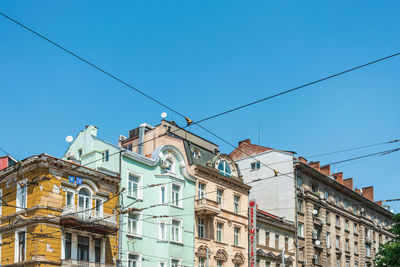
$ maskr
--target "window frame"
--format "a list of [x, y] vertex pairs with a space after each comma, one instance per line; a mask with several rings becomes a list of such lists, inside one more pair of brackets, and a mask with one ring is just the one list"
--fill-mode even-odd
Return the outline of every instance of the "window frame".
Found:
[[[143, 198], [142, 187], [143, 181], [143, 175], [130, 170], [127, 170], [127, 185], [128, 191], [127, 196], [130, 198], [142, 200]], [[133, 191], [133, 187], [131, 192], [131, 188], [130, 190], [131, 183], [133, 184], [137, 184], [137, 188], [136, 189], [137, 191], [136, 196], [134, 196]], [[130, 175], [134, 176], [134, 177], [138, 178], [138, 182], [136, 183], [130, 180]]]
[[[240, 227], [234, 226], [234, 246], [240, 246], [240, 234], [241, 230]], [[239, 231], [236, 231], [237, 230]]]
[[167, 190], [167, 186], [165, 185], [161, 185], [159, 191], [159, 204], [166, 204], [168, 202], [167, 195], [168, 195]]
[[[216, 240], [217, 242], [221, 242], [221, 243], [225, 240], [223, 239], [224, 233], [224, 223], [222, 222], [217, 222], [216, 231]], [[222, 225], [222, 227], [221, 228], [217, 227], [219, 226]], [[220, 238], [219, 236], [220, 234]]]
[[[172, 183], [171, 186], [171, 206], [181, 208], [183, 207], [182, 196], [183, 186], [180, 184], [176, 183]], [[174, 186], [180, 187], [179, 188], [178, 195], [177, 193], [178, 198], [176, 200], [175, 198], [174, 192], [177, 192], [173, 190], [174, 188]], [[178, 205], [175, 204], [177, 200], [177, 202]]]
[[[136, 237], [141, 237], [142, 235], [142, 213], [140, 212], [131, 212], [127, 214], [127, 224], [126, 235]], [[132, 221], [135, 222], [136, 222], [137, 233], [132, 233], [133, 225]], [[136, 220], [130, 218], [130, 215], [134, 215], [138, 216], [138, 219]]]
[[199, 217], [198, 216], [197, 225], [197, 237], [200, 238], [205, 238], [206, 235], [205, 230], [205, 223], [206, 219]]
[[[26, 239], [27, 227], [22, 227], [24, 228], [15, 229], [15, 234], [14, 257], [14, 262], [16, 263], [22, 261], [26, 261]], [[23, 260], [20, 259], [21, 254], [20, 253], [20, 242], [19, 238], [20, 236], [19, 234], [21, 233], [25, 233], [24, 240], [24, 245], [23, 243], [24, 251]]]
[[[166, 241], [168, 240], [167, 235], [167, 225], [166, 221], [160, 221], [159, 224], [159, 240], [162, 241]], [[164, 227], [163, 229], [161, 225], [164, 225]]]
[[132, 252], [128, 252], [128, 267], [130, 267], [131, 262], [130, 257], [131, 256], [133, 256], [138, 257], [137, 261], [136, 261], [138, 265], [137, 266], [137, 267], [141, 267], [142, 258], [141, 254]]
[[[171, 219], [171, 225], [170, 242], [177, 243], [182, 243], [182, 233], [183, 221], [182, 219], [172, 218]], [[178, 240], [174, 240], [174, 232], [173, 234], [174, 228], [176, 228], [173, 224], [174, 221], [179, 222], [178, 231]]]
[[[25, 210], [27, 209], [27, 205], [28, 191], [26, 184], [27, 181], [25, 180], [23, 181], [17, 182], [17, 186], [16, 201], [16, 212], [20, 211]], [[24, 195], [24, 201], [21, 199], [24, 193], [25, 197]], [[22, 191], [22, 189], [24, 189], [23, 194], [21, 193]], [[24, 203], [21, 203], [22, 202]]]

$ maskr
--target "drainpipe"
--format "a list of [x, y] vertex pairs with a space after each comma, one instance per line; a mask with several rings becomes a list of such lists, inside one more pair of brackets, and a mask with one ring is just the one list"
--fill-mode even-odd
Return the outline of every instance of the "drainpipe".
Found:
[[144, 123], [139, 126], [139, 127], [138, 150], [138, 154], [143, 155], [143, 147], [145, 131], [145, 128], [147, 124], [145, 123]]
[[206, 263], [207, 267], [209, 267], [209, 249], [207, 246], [207, 262]]
[[[122, 267], [122, 258], [121, 260], [122, 252], [122, 231], [121, 227], [123, 220], [123, 216], [120, 212], [119, 216], [118, 231], [118, 254], [117, 267]], [[122, 154], [122, 150], [121, 148], [119, 155], [119, 173], [120, 179], [122, 179], [121, 175], [121, 171], [122, 167], [121, 164]], [[123, 197], [120, 193], [119, 200], [119, 207], [120, 211], [123, 210]]]
[[296, 166], [293, 165], [293, 166], [295, 170], [295, 208], [295, 228], [296, 246], [296, 265], [294, 266], [298, 267], [299, 256], [299, 252], [298, 227], [298, 212], [297, 214], [298, 206], [298, 193], [297, 174], [297, 170]]

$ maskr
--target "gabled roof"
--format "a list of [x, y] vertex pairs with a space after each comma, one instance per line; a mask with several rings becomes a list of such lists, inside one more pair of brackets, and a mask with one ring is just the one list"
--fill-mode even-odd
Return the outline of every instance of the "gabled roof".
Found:
[[268, 147], [252, 144], [251, 143], [250, 139], [245, 139], [247, 140], [239, 141], [239, 142], [237, 147], [229, 154], [233, 160], [237, 161], [238, 160], [245, 158], [265, 152], [270, 151], [275, 151], [293, 154], [297, 153], [296, 152], [279, 150]]

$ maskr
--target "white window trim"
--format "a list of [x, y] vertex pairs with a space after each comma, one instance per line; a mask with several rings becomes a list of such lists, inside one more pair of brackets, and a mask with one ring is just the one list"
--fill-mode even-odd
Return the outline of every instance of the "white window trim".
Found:
[[65, 191], [65, 204], [67, 207], [67, 195], [68, 193], [72, 193], [72, 199], [71, 206], [75, 206], [75, 198], [76, 192], [75, 190], [67, 189]]
[[[127, 170], [127, 184], [128, 192], [127, 196], [131, 198], [142, 200], [143, 198], [143, 194], [142, 190], [143, 186], [143, 175], [130, 170]], [[138, 177], [139, 179], [137, 198], [129, 195], [129, 174], [133, 174], [133, 175]]]
[[[183, 208], [183, 203], [182, 199], [183, 191], [183, 185], [178, 183], [172, 183], [171, 186], [171, 192], [170, 190], [171, 196], [171, 206], [181, 208]], [[172, 190], [174, 185], [179, 186], [180, 188], [178, 196], [178, 205], [175, 205], [174, 201], [173, 203], [172, 200], [173, 202], [172, 194], [173, 190]]]
[[142, 255], [139, 253], [132, 252], [128, 252], [127, 257], [128, 263], [129, 265], [129, 255], [139, 256], [138, 257], [138, 267], [141, 267], [142, 266], [141, 262], [142, 264]]
[[129, 225], [129, 212], [126, 217], [127, 217], [126, 226], [127, 224], [126, 234], [127, 236], [136, 237], [142, 237], [142, 213], [140, 212], [134, 212], [139, 215], [139, 217], [137, 223], [138, 232], [137, 234], [133, 233], [130, 232]]
[[[165, 221], [160, 221], [159, 224], [159, 240], [162, 241], [166, 241], [168, 240], [167, 235], [167, 222]], [[165, 233], [165, 237], [163, 240], [162, 235], [161, 224], [164, 224], [165, 228], [164, 229]]]
[[25, 245], [24, 243], [25, 249], [25, 253], [24, 258], [26, 262], [26, 253], [27, 249], [26, 245], [27, 235], [27, 227], [23, 227], [21, 228], [15, 229], [15, 236], [14, 241], [15, 239], [14, 250], [14, 261], [15, 263], [19, 262], [19, 241], [18, 236], [20, 232], [25, 232]]
[[[162, 185], [161, 187], [160, 185], [159, 196], [159, 204], [166, 204], [168, 201], [168, 192], [167, 187], [166, 185]], [[162, 187], [164, 190], [164, 203], [162, 200]]]
[[101, 203], [101, 205], [99, 205], [100, 209], [100, 217], [103, 217], [104, 216], [103, 209], [104, 204], [105, 200], [105, 199], [101, 197], [97, 197], [97, 195], [94, 199], [94, 212], [96, 212], [97, 200], [103, 201]]
[[[21, 185], [19, 184], [23, 184], [24, 187], [27, 181], [19, 181], [21, 182], [17, 182], [17, 186], [16, 201], [16, 212], [26, 209], [20, 208], [22, 206], [19, 199], [20, 194], [21, 190]], [[25, 208], [27, 208], [28, 191], [27, 187], [25, 187], [26, 191], [25, 190], [26, 195], [25, 200]]]
[[[225, 223], [223, 222], [217, 221], [216, 230], [216, 238], [215, 238], [218, 243], [219, 242], [224, 242], [224, 233]], [[221, 234], [221, 240], [219, 241], [217, 240], [218, 238], [218, 224], [221, 224], [222, 225]]]
[[[181, 219], [175, 218], [171, 218], [170, 223], [171, 224], [170, 231], [170, 242], [177, 243], [182, 243], [183, 237], [183, 230], [182, 232], [183, 226], [183, 220]], [[178, 221], [180, 222], [178, 230], [178, 241], [172, 240], [173, 234], [172, 235], [173, 224], [173, 220]]]

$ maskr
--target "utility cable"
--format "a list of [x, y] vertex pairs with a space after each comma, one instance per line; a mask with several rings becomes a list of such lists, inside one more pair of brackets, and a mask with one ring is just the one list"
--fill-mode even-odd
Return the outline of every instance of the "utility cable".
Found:
[[339, 161], [333, 162], [326, 165], [333, 165], [346, 162], [355, 160], [360, 159], [377, 155], [379, 155], [381, 156], [396, 152], [400, 150], [400, 148], [397, 148], [389, 150], [373, 153], [369, 154], [352, 158]]

